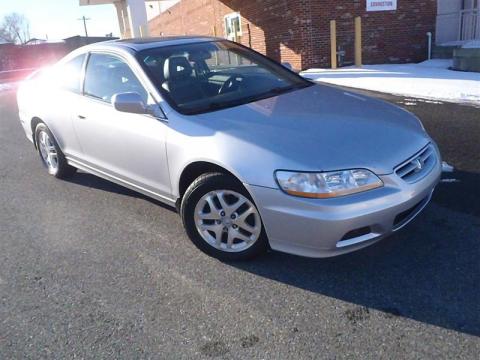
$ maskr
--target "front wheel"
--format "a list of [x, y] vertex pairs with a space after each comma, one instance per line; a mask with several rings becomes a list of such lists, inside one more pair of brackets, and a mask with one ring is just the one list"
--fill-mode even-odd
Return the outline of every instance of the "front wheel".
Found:
[[35, 139], [38, 151], [42, 162], [49, 174], [54, 176], [57, 178], [65, 178], [75, 174], [76, 169], [68, 164], [64, 155], [47, 126], [43, 123], [39, 123], [35, 130]]
[[182, 200], [180, 211], [187, 233], [194, 244], [200, 249], [206, 253], [222, 260], [246, 260], [264, 253], [268, 247], [268, 243], [259, 212], [250, 196], [241, 183], [232, 177], [221, 173], [209, 173], [199, 177], [189, 186]]

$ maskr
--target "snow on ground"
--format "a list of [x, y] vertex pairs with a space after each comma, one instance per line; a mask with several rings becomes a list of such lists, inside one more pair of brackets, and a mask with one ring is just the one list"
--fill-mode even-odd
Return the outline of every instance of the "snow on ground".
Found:
[[473, 41], [469, 41], [461, 46], [463, 47], [461, 48], [480, 48], [480, 40], [471, 40]]
[[438, 46], [444, 47], [448, 47], [453, 46], [453, 47], [472, 48], [480, 48], [480, 40], [461, 40], [457, 41], [452, 41], [443, 43]]
[[9, 82], [5, 83], [0, 83], [0, 92], [12, 90], [16, 88], [18, 84], [19, 83], [13, 82]]
[[416, 64], [400, 64], [366, 65], [361, 68], [347, 67], [334, 70], [330, 69], [309, 69], [300, 74], [305, 77], [315, 81], [393, 94], [418, 98], [463, 103], [472, 103], [480, 105], [480, 73], [455, 71], [447, 69], [452, 66], [452, 60], [435, 59]]
[[16, 88], [17, 87], [17, 83], [13, 82], [9, 82], [11, 83], [0, 83], [0, 92], [5, 91], [12, 90]]
[[448, 41], [439, 45], [440, 46], [451, 46], [462, 47], [466, 49], [469, 49], [476, 48], [480, 47], [480, 40], [456, 40], [454, 41]]

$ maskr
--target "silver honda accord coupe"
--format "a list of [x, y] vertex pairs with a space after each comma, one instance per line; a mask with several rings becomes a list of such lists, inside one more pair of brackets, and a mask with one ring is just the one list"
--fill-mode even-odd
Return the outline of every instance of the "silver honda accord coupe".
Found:
[[413, 219], [428, 203], [441, 174], [441, 161], [438, 149], [417, 118], [401, 108], [341, 89], [309, 82], [287, 68], [246, 47], [222, 39], [205, 37], [166, 37], [115, 41], [91, 45], [76, 50], [50, 68], [35, 73], [22, 83], [17, 94], [21, 123], [28, 139], [33, 142], [48, 173], [58, 178], [72, 176], [77, 169], [94, 174], [176, 207], [191, 241], [205, 253], [224, 260], [248, 259], [271, 249], [309, 257], [329, 257], [356, 250], [371, 244], [400, 229]]

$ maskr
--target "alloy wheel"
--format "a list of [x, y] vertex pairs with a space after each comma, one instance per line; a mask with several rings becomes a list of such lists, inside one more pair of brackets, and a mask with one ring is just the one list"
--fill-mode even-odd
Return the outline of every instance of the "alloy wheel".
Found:
[[49, 172], [52, 174], [56, 173], [58, 169], [58, 155], [55, 146], [47, 132], [42, 130], [38, 134], [38, 145], [42, 159]]
[[194, 219], [197, 229], [202, 238], [210, 245], [219, 250], [229, 252], [240, 252], [245, 250], [252, 246], [259, 238], [261, 233], [261, 221], [258, 211], [251, 201], [243, 195], [237, 192], [230, 190], [216, 190], [207, 193], [200, 198], [195, 208]]

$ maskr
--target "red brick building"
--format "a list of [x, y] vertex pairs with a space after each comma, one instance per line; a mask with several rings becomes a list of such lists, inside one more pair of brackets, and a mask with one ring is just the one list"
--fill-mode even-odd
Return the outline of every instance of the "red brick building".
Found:
[[[437, 10], [437, 0], [393, 0], [385, 1], [363, 0], [182, 0], [148, 22], [151, 36], [166, 35], [214, 35], [233, 38], [235, 34], [235, 27], [238, 41], [279, 61], [290, 62], [297, 70], [313, 67], [325, 67], [330, 65], [330, 35], [329, 24], [330, 20], [337, 20], [337, 44], [345, 53], [342, 60], [344, 64], [352, 63], [354, 55], [354, 18], [361, 15], [363, 26], [363, 59], [365, 64], [392, 62], [411, 62], [423, 60], [427, 55], [427, 32], [434, 32]], [[367, 2], [372, 6], [391, 3], [395, 10], [379, 11], [367, 11]]]

